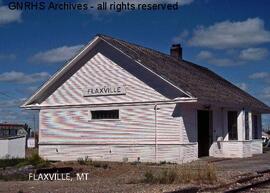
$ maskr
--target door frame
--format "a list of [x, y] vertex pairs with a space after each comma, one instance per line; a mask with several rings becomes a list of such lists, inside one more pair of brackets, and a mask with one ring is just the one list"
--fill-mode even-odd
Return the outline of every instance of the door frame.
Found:
[[[198, 151], [198, 157], [210, 156], [209, 155], [209, 151], [211, 146], [213, 142], [213, 111], [211, 110], [202, 109], [198, 109], [197, 112], [197, 133]], [[199, 132], [199, 113], [200, 115], [199, 111], [200, 112], [208, 113], [208, 125], [207, 134], [208, 142], [205, 146], [205, 144], [200, 144], [201, 139], [200, 141], [199, 139], [200, 137], [204, 137], [198, 135], [202, 132]], [[205, 150], [200, 149], [203, 147], [203, 148], [207, 148], [207, 150], [203, 149]]]

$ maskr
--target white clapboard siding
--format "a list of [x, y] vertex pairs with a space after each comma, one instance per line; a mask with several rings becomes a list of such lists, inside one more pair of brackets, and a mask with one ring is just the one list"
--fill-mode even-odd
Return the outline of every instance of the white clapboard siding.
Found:
[[[93, 57], [65, 82], [49, 96], [46, 100], [42, 102], [42, 105], [48, 106], [61, 105], [71, 105], [94, 104], [116, 103], [123, 102], [132, 102], [153, 101], [166, 100], [167, 98], [162, 95], [128, 72], [103, 55], [99, 53]], [[124, 85], [126, 89], [126, 95], [101, 96], [97, 97], [83, 97], [83, 90], [88, 87], [105, 86], [109, 85]]]
[[252, 149], [252, 154], [255, 155], [255, 154], [259, 154], [263, 153], [263, 144], [261, 139], [254, 139], [253, 141], [252, 139], [251, 145], [252, 143], [252, 148], [251, 151]]
[[196, 142], [191, 144], [179, 145], [157, 145], [157, 151], [155, 151], [155, 145], [135, 145], [131, 146], [123, 145], [40, 145], [39, 149], [39, 153], [44, 159], [65, 161], [76, 160], [79, 158], [84, 158], [88, 157], [89, 159], [103, 161], [125, 161], [123, 160], [132, 161], [137, 161], [138, 159], [143, 162], [153, 162], [168, 161], [178, 163], [184, 163], [192, 161], [197, 159], [197, 147], [198, 149]]
[[211, 147], [210, 151], [210, 155], [216, 157], [222, 157], [239, 158], [250, 157], [253, 155], [252, 148], [252, 141], [237, 141], [234, 140], [230, 141], [224, 141], [220, 142], [220, 145], [221, 149], [217, 148], [219, 147], [217, 142], [214, 142]]
[[[161, 161], [163, 160], [182, 163], [197, 159], [197, 144], [188, 142], [188, 138], [183, 141], [181, 136], [186, 130], [183, 119], [187, 120], [191, 118], [184, 114], [178, 114], [174, 116], [175, 108], [182, 110], [180, 105], [172, 104], [159, 104], [155, 112], [155, 105], [133, 106], [127, 106], [111, 107], [111, 109], [119, 109], [120, 113], [120, 120], [90, 120], [89, 113], [90, 110], [99, 110], [108, 109], [108, 107], [82, 108], [46, 109], [40, 110], [40, 155], [45, 158], [54, 160], [77, 159], [80, 157], [88, 156], [93, 159], [103, 160], [120, 161], [126, 157], [130, 160], [136, 160], [139, 156], [142, 161]], [[155, 122], [155, 114], [156, 112], [156, 125]], [[194, 131], [194, 128], [189, 129]], [[157, 155], [152, 155], [156, 152]]]
[[[184, 125], [184, 118], [187, 122], [190, 117], [183, 115], [178, 115], [178, 117], [173, 117], [173, 114], [176, 104], [159, 105], [156, 114], [157, 119], [155, 125], [155, 114], [154, 105], [134, 106], [124, 106], [105, 108], [106, 107], [84, 108], [43, 109], [40, 112], [40, 143], [77, 143], [106, 144], [151, 144], [155, 143], [155, 132], [157, 132], [157, 141], [161, 144], [172, 144], [187, 143], [189, 142], [188, 138], [182, 139], [181, 134], [186, 133], [186, 129], [195, 130], [192, 126], [189, 129], [189, 125]], [[105, 109], [119, 109], [120, 115], [120, 120], [90, 120], [89, 110], [103, 110]]]
[[14, 138], [4, 139], [5, 138], [0, 139], [0, 159], [7, 159], [7, 157], [12, 158], [25, 158], [25, 148], [26, 138], [24, 137], [16, 137], [18, 138]]

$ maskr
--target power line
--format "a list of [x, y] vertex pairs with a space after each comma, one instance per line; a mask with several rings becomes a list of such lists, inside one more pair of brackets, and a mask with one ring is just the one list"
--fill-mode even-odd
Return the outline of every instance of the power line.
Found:
[[12, 96], [9, 96], [9, 95], [5, 93], [0, 91], [0, 94], [3, 96], [10, 98]]
[[20, 97], [16, 96], [13, 96], [2, 91], [0, 91], [0, 95], [4, 96], [8, 98], [18, 99]]

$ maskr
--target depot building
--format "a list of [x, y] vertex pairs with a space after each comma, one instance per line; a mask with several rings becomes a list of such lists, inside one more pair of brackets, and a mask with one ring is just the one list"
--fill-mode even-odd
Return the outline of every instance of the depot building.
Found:
[[39, 110], [39, 153], [44, 159], [53, 160], [75, 160], [86, 157], [96, 160], [113, 161], [132, 161], [153, 162], [165, 161], [182, 163], [191, 161], [203, 156], [226, 157], [249, 157], [253, 155], [262, 153], [261, 127], [261, 114], [270, 112], [270, 108], [260, 101], [208, 69], [182, 59], [182, 49], [180, 45], [172, 45], [169, 55], [128, 42], [103, 35], [98, 35], [88, 44], [71, 60], [58, 71], [22, 105], [23, 108]]

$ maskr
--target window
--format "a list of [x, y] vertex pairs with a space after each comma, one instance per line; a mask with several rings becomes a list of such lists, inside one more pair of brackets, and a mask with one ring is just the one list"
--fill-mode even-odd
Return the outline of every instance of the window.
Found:
[[238, 115], [237, 111], [228, 111], [228, 126], [229, 140], [236, 140], [238, 139], [237, 130], [237, 113]]
[[0, 136], [6, 136], [4, 137], [9, 136], [9, 129], [1, 129]]
[[119, 119], [119, 110], [99, 110], [97, 111], [91, 111], [91, 114], [92, 120], [103, 119]]
[[15, 129], [10, 129], [10, 136], [16, 136], [17, 134], [17, 130]]
[[247, 112], [245, 112], [245, 140], [249, 140], [249, 113]]

